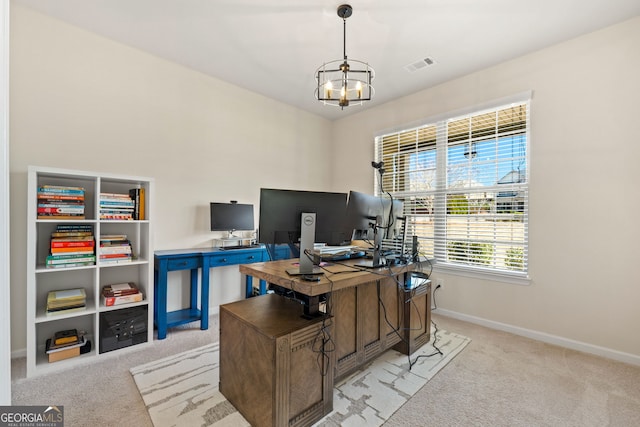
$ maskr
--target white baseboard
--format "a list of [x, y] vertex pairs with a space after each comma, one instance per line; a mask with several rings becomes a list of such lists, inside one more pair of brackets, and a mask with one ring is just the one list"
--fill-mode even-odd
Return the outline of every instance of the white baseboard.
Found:
[[20, 349], [11, 352], [11, 359], [23, 358], [26, 357], [27, 351], [26, 353], [26, 348], [22, 348], [24, 349]]
[[465, 321], [498, 330], [511, 333], [547, 343], [615, 360], [638, 366], [640, 366], [640, 356], [582, 342], [562, 337], [498, 322], [461, 313], [439, 308], [433, 313]]

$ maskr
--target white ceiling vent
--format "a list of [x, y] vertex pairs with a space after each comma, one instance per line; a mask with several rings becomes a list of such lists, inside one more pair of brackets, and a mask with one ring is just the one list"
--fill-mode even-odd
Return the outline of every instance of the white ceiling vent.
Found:
[[426, 57], [426, 58], [420, 60], [413, 63], [409, 64], [404, 67], [408, 72], [412, 73], [425, 68], [434, 64], [436, 64], [435, 63], [434, 59], [430, 57]]

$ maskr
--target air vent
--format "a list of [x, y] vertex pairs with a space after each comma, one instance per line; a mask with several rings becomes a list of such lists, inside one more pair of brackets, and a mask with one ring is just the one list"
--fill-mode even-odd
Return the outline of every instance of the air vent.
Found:
[[409, 64], [404, 67], [407, 71], [412, 73], [425, 68], [434, 64], [436, 64], [435, 63], [434, 59], [430, 57], [426, 57], [426, 58], [420, 60], [413, 63]]

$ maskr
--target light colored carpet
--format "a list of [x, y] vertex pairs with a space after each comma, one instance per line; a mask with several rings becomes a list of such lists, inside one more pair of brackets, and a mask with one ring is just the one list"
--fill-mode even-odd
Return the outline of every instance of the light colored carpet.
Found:
[[[362, 369], [334, 386], [334, 410], [319, 422], [316, 426], [380, 426], [470, 342], [469, 338], [445, 331], [438, 331], [436, 345], [443, 354], [435, 354], [433, 345], [427, 344], [409, 358], [393, 349], [385, 352]], [[224, 397], [218, 390], [219, 344], [215, 343], [130, 369], [155, 427], [198, 425], [215, 426], [249, 426], [249, 424]], [[409, 370], [410, 359], [413, 365]]]

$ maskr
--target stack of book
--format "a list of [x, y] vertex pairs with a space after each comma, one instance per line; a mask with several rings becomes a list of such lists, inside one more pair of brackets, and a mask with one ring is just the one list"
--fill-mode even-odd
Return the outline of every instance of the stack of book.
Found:
[[127, 238], [127, 235], [122, 234], [120, 235], [104, 235], [100, 236], [98, 251], [98, 255], [101, 263], [114, 264], [131, 262], [133, 257], [132, 247], [130, 242]]
[[47, 353], [49, 363], [78, 356], [82, 353], [88, 341], [85, 339], [84, 334], [79, 334], [76, 329], [57, 331], [52, 338], [48, 339], [47, 338], [45, 352]]
[[64, 314], [75, 311], [84, 310], [86, 307], [86, 294], [84, 288], [80, 288], [74, 289], [52, 291], [48, 293], [47, 298], [46, 312], [48, 315], [55, 314]]
[[128, 303], [143, 301], [143, 293], [137, 288], [133, 282], [126, 283], [112, 284], [103, 287], [102, 292], [103, 306], [113, 306]]
[[37, 219], [85, 219], [85, 189], [81, 187], [60, 186], [52, 185], [43, 185], [38, 187], [37, 196], [38, 201], [37, 214]]
[[135, 207], [135, 203], [128, 194], [110, 193], [100, 193], [99, 205], [100, 219], [103, 220], [133, 220], [133, 215]]
[[58, 224], [55, 231], [51, 234], [50, 249], [50, 254], [46, 259], [46, 268], [78, 267], [78, 266], [95, 265], [95, 242], [91, 225], [85, 224]]
[[130, 196], [134, 203], [133, 220], [144, 220], [146, 215], [145, 210], [145, 188], [135, 188], [128, 191]]

